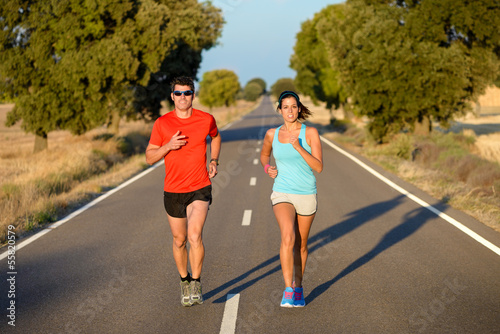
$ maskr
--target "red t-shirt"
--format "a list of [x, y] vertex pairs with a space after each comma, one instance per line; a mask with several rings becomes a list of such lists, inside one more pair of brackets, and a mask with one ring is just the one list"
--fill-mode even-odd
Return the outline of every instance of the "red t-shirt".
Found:
[[176, 132], [180, 130], [180, 135], [185, 135], [187, 143], [178, 150], [169, 151], [164, 158], [165, 166], [165, 174], [164, 188], [165, 192], [183, 193], [195, 191], [207, 186], [211, 184], [207, 170], [206, 158], [207, 136], [213, 137], [217, 135], [218, 131], [214, 117], [207, 113], [193, 108], [191, 117], [185, 119], [179, 118], [174, 111], [169, 112], [159, 118], [155, 121], [149, 142], [153, 145], [162, 146], [168, 143]]

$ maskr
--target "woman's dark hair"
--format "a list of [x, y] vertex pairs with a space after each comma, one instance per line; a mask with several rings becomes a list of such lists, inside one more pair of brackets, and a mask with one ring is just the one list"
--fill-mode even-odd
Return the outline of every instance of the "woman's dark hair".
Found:
[[301, 103], [299, 96], [295, 92], [291, 91], [283, 91], [280, 95], [278, 101], [278, 105], [277, 110], [278, 112], [278, 109], [281, 109], [281, 105], [282, 99], [290, 97], [294, 97], [300, 110], [298, 115], [298, 119], [301, 120], [306, 120], [312, 113], [306, 106]]
[[171, 91], [172, 93], [175, 89], [175, 85], [188, 86], [189, 86], [192, 91], [194, 92], [195, 90], [193, 79], [189, 77], [183, 76], [182, 76], [174, 78], [171, 82]]

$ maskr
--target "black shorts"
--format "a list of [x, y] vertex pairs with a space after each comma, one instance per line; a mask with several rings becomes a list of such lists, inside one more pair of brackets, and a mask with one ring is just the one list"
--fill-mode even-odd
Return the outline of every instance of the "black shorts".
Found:
[[197, 200], [205, 201], [209, 202], [209, 206], [212, 201], [212, 186], [210, 185], [195, 191], [186, 193], [178, 193], [164, 192], [164, 206], [166, 211], [171, 217], [180, 218], [186, 218], [187, 214], [186, 210], [188, 205]]

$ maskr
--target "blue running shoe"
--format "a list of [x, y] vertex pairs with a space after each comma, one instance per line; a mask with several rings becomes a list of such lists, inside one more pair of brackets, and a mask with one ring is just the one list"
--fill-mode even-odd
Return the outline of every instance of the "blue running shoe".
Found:
[[291, 287], [287, 287], [284, 291], [282, 300], [280, 306], [283, 307], [294, 307], [293, 299], [294, 293], [293, 289]]
[[296, 307], [304, 307], [306, 303], [303, 295], [303, 288], [301, 287], [296, 287], [294, 290], [294, 301], [293, 306]]

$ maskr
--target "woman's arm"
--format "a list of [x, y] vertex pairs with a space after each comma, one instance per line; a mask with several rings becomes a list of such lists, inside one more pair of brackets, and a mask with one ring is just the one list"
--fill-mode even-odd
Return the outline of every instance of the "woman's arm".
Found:
[[265, 168], [265, 172], [272, 178], [276, 177], [278, 172], [275, 166], [268, 166], [270, 162], [270, 158], [272, 149], [272, 143], [275, 133], [275, 129], [269, 129], [266, 133], [263, 143], [263, 147], [262, 148], [260, 158], [262, 166]]
[[311, 148], [311, 155], [301, 146], [297, 137], [290, 137], [290, 142], [306, 162], [312, 169], [318, 173], [322, 171], [323, 167], [322, 156], [322, 150], [321, 143], [317, 129], [313, 127], [306, 127], [306, 140], [308, 144]]

